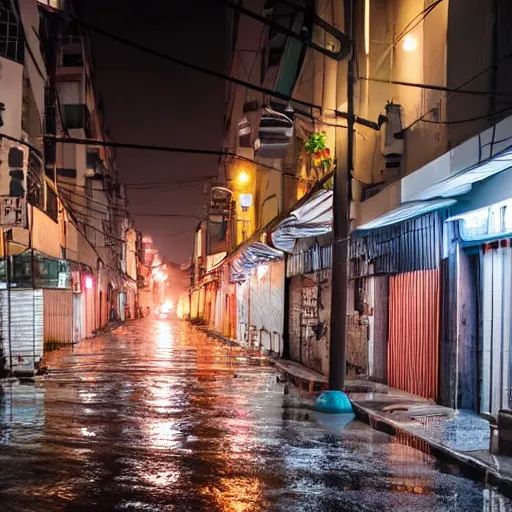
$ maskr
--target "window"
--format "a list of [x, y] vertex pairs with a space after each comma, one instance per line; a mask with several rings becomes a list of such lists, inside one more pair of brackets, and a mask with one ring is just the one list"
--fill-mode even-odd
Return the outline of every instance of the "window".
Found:
[[62, 66], [65, 67], [79, 67], [83, 66], [83, 57], [81, 53], [68, 53], [64, 52], [62, 56]]
[[59, 220], [58, 219], [58, 204], [57, 197], [53, 189], [47, 186], [46, 189], [46, 212], [50, 218], [51, 218], [55, 221]]
[[12, 263], [11, 268], [11, 276], [10, 280], [13, 287], [22, 288], [32, 287], [32, 273], [31, 269], [32, 257], [30, 250], [18, 255], [14, 256], [10, 259]]
[[68, 104], [63, 106], [63, 112], [64, 122], [66, 129], [78, 129], [83, 128], [87, 136], [91, 136], [91, 124], [90, 115], [87, 108], [85, 104]]
[[10, 0], [0, 0], [0, 56], [22, 64], [24, 63], [24, 53], [25, 47], [23, 29], [16, 15], [12, 10], [13, 2]]
[[44, 209], [44, 178], [42, 161], [35, 155], [33, 151], [30, 151], [29, 156], [29, 160], [27, 176], [27, 199], [30, 204], [40, 209]]
[[71, 271], [69, 261], [45, 257], [39, 253], [34, 252], [34, 260], [33, 264], [34, 272], [34, 282], [36, 287], [61, 287], [69, 288], [71, 285]]
[[77, 174], [77, 173], [76, 169], [66, 168], [57, 168], [56, 171], [58, 176], [60, 176], [68, 178], [76, 178]]
[[512, 201], [509, 200], [504, 202], [495, 204], [485, 208], [465, 213], [451, 219], [460, 221], [459, 227], [461, 239], [466, 242], [483, 240], [502, 237], [512, 233]]

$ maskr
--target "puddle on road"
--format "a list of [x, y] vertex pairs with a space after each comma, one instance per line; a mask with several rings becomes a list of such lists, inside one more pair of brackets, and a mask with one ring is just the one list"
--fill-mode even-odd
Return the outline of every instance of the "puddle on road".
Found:
[[208, 339], [185, 323], [144, 320], [97, 339], [86, 341], [71, 349], [58, 350], [47, 357], [51, 372], [41, 385], [6, 385], [0, 399], [0, 499], [2, 511], [84, 511], [88, 510], [165, 511], [369, 511], [512, 511], [511, 502], [497, 493], [459, 475], [454, 468], [443, 468], [432, 457], [348, 417], [341, 422], [303, 407], [295, 396], [286, 396], [273, 368], [238, 349]]

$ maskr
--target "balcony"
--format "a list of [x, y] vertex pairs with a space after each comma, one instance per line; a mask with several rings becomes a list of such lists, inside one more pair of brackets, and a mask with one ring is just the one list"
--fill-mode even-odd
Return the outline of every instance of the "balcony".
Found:
[[63, 105], [63, 116], [64, 124], [66, 129], [83, 129], [87, 138], [92, 136], [92, 128], [91, 117], [86, 105], [82, 104], [76, 104], [74, 105]]

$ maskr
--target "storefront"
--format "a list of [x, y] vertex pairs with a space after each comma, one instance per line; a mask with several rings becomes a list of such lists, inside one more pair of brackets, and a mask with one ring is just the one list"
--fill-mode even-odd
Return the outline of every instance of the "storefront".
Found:
[[328, 376], [329, 368], [329, 350], [331, 295], [331, 235], [304, 239], [297, 242], [292, 253], [288, 258], [286, 283], [289, 295], [289, 308], [286, 314], [288, 325], [288, 351], [290, 359], [321, 373]]
[[438, 210], [403, 222], [355, 233], [351, 244], [350, 269], [354, 307], [368, 323], [368, 374], [371, 379], [385, 380], [388, 385], [417, 395], [436, 400], [438, 396], [441, 306], [440, 272], [442, 244], [443, 210]]
[[498, 410], [512, 408], [511, 393], [512, 380], [511, 363], [512, 299], [512, 198], [484, 208], [469, 211], [451, 218], [448, 223], [455, 227], [457, 238], [453, 259], [456, 272], [452, 272], [456, 280], [453, 286], [457, 291], [457, 305], [458, 317], [452, 335], [457, 341], [456, 349], [459, 358], [456, 394], [459, 406], [497, 417]]

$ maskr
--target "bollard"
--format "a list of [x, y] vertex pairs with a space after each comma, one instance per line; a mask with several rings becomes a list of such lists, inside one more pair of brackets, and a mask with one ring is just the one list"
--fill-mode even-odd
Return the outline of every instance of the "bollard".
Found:
[[499, 454], [499, 437], [498, 426], [496, 425], [492, 425], [491, 423], [490, 428], [490, 443], [489, 450], [491, 454], [495, 455]]
[[341, 391], [324, 391], [317, 399], [315, 403], [315, 409], [319, 412], [334, 414], [339, 414], [352, 413], [353, 411], [352, 405], [347, 395]]

